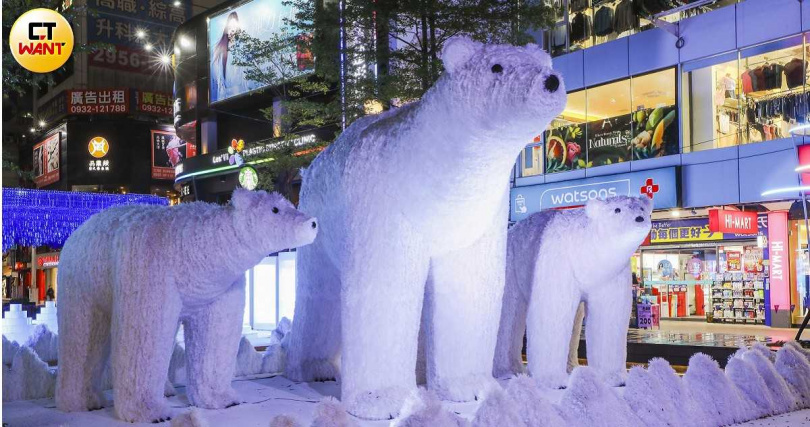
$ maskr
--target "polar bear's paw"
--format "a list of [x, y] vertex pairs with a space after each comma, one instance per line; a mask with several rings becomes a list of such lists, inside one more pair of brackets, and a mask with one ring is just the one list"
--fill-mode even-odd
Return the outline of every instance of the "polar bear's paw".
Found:
[[445, 400], [457, 402], [464, 402], [482, 399], [486, 391], [497, 384], [491, 375], [483, 374], [470, 374], [466, 376], [450, 378], [440, 378], [429, 381], [429, 388], [434, 391], [441, 400]]
[[287, 378], [293, 381], [302, 381], [306, 382], [319, 381], [330, 381], [339, 379], [339, 369], [336, 363], [329, 359], [307, 359], [297, 363], [293, 363], [289, 362], [285, 374]]
[[357, 393], [343, 401], [347, 412], [359, 418], [370, 420], [390, 420], [397, 417], [407, 396], [413, 391], [404, 387], [388, 387], [381, 389]]
[[137, 422], [158, 423], [166, 421], [171, 419], [171, 411], [164, 398], [159, 402], [146, 402], [142, 401], [134, 402], [116, 402], [114, 406], [114, 410], [116, 417], [123, 421], [137, 423]]

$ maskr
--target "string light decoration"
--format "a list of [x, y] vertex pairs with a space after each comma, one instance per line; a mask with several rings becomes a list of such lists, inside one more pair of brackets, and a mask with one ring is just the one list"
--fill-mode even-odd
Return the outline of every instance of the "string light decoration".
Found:
[[169, 205], [168, 199], [151, 195], [90, 193], [10, 188], [3, 188], [2, 207], [2, 251], [6, 252], [15, 245], [28, 246], [40, 246], [45, 245], [57, 248], [62, 247], [70, 234], [92, 215], [113, 206], [138, 204], [151, 205]]

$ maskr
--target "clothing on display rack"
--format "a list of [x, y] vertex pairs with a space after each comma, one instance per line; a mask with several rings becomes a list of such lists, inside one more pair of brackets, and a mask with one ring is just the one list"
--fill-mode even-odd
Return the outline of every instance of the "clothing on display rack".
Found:
[[[794, 59], [784, 66], [777, 63], [767, 63], [752, 70], [748, 69], [739, 76], [742, 82], [743, 92], [747, 94], [751, 92], [779, 89], [782, 87], [783, 77], [783, 72], [789, 88], [801, 85], [802, 76], [803, 72], [801, 68], [801, 60]], [[794, 68], [799, 68], [799, 73], [794, 72]], [[791, 79], [799, 79], [797, 83]]]
[[614, 21], [614, 12], [612, 8], [607, 6], [604, 6], [596, 11], [594, 19], [594, 32], [596, 36], [606, 36], [610, 34], [614, 31], [613, 25]]
[[571, 29], [570, 34], [571, 42], [583, 42], [591, 36], [591, 17], [581, 12], [575, 15], [571, 21]]
[[748, 73], [747, 71], [742, 73], [740, 77], [743, 93], [747, 94], [753, 91], [752, 81], [749, 71]]
[[558, 47], [565, 46], [566, 42], [566, 25], [557, 25], [551, 32], [551, 43], [552, 47]]
[[762, 140], [769, 140], [784, 137], [781, 127], [776, 122], [806, 123], [810, 118], [810, 93], [804, 92], [778, 94], [759, 99], [750, 98], [744, 106], [749, 126], [760, 133]]
[[616, 32], [620, 33], [631, 30], [639, 26], [639, 18], [635, 8], [633, 0], [624, 0], [616, 6], [614, 13], [614, 20], [613, 27]]
[[570, 0], [569, 5], [569, 13], [577, 12], [581, 11], [590, 7], [590, 1], [588, 0]]
[[636, 9], [645, 15], [654, 15], [661, 12], [671, 9], [678, 6], [676, 2], [672, 0], [633, 0], [636, 4], [637, 8]]
[[795, 58], [784, 65], [784, 70], [787, 86], [791, 89], [800, 86], [804, 83], [804, 75], [807, 63], [807, 61], [803, 64], [801, 59]]

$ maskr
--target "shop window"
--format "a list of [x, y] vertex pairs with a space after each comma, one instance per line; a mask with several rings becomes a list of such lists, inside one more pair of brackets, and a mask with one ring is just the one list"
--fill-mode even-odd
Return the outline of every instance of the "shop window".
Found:
[[640, 160], [674, 154], [678, 154], [679, 134], [676, 93], [676, 73], [674, 69], [668, 69], [631, 78], [631, 86], [632, 98], [631, 103], [633, 112], [630, 118], [632, 126], [632, 138], [630, 142], [630, 148], [633, 160]]
[[735, 4], [739, 0], [720, 0], [685, 9], [680, 9], [687, 2], [680, 0], [643, 1], [635, 0], [545, 0], [555, 11], [556, 24], [547, 31], [547, 50], [554, 56], [604, 43], [655, 27], [651, 17], [672, 23], [719, 8]]
[[569, 93], [565, 110], [551, 122], [549, 129], [544, 133], [545, 139], [545, 164], [546, 173], [553, 173], [586, 167], [586, 156], [584, 151], [585, 143], [585, 131], [587, 119], [586, 114], [586, 90]]
[[628, 161], [631, 157], [630, 147], [631, 123], [631, 83], [629, 79], [587, 89], [586, 158], [586, 167], [606, 165]]
[[806, 94], [807, 49], [803, 46], [801, 38], [793, 38], [719, 56], [710, 60], [684, 65], [683, 95], [688, 102], [683, 111], [684, 125], [684, 152], [727, 147], [788, 137], [788, 129], [806, 120], [809, 101]]

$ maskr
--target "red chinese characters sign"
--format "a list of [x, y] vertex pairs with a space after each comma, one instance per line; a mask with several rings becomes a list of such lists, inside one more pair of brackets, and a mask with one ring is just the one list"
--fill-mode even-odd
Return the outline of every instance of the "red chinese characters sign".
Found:
[[709, 230], [713, 232], [745, 234], [756, 234], [758, 231], [757, 216], [757, 212], [748, 212], [713, 209], [709, 209]]
[[94, 90], [67, 90], [68, 114], [126, 114], [130, 112], [129, 103], [129, 89], [121, 88], [114, 89]]
[[172, 102], [172, 98], [170, 94], [162, 92], [136, 91], [136, 111], [149, 114], [171, 116], [173, 112]]

